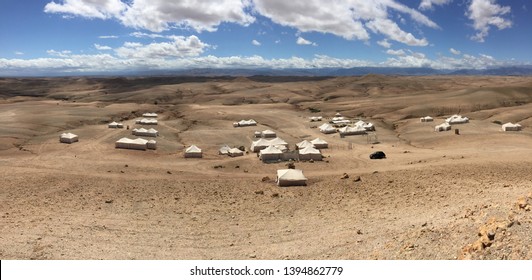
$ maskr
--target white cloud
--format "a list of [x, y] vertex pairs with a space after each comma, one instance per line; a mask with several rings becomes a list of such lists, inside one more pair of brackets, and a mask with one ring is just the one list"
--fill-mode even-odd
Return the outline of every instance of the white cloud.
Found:
[[138, 38], [153, 38], [151, 39], [158, 38], [165, 38], [165, 36], [155, 33], [148, 33], [138, 32], [134, 32], [129, 34], [130, 36]]
[[302, 37], [299, 36], [296, 41], [297, 44], [300, 45], [309, 45], [316, 46], [318, 45], [314, 42], [310, 42], [312, 41], [307, 40]]
[[52, 56], [63, 57], [68, 57], [72, 52], [70, 50], [56, 51], [52, 49], [46, 51], [48, 55]]
[[405, 51], [403, 49], [395, 50], [390, 49], [386, 51], [387, 54], [392, 55], [398, 56], [402, 56], [406, 55]]
[[422, 10], [430, 10], [434, 9], [433, 5], [439, 5], [439, 6], [447, 4], [448, 4], [453, 1], [451, 0], [422, 0], [419, 6], [419, 9]]
[[112, 48], [108, 46], [96, 44], [94, 44], [94, 47], [98, 50], [103, 51], [107, 50], [111, 50]]
[[416, 39], [413, 35], [402, 30], [396, 23], [391, 20], [387, 19], [378, 19], [369, 21], [366, 25], [369, 29], [376, 33], [380, 33], [385, 35], [392, 40], [400, 42], [410, 46], [427, 46], [428, 42], [425, 38], [421, 39]]
[[256, 46], [260, 46], [262, 44], [260, 42], [254, 39], [254, 41], [253, 39], [251, 43]]
[[99, 36], [98, 38], [103, 39], [114, 39], [118, 38], [118, 36], [112, 35], [101, 35], [103, 36]]
[[461, 53], [462, 52], [453, 48], [449, 48], [451, 49], [449, 50], [452, 54], [456, 55], [460, 55]]
[[503, 18], [502, 16], [510, 13], [511, 9], [509, 6], [501, 6], [497, 4], [495, 0], [472, 0], [467, 13], [468, 17], [473, 21], [473, 26], [477, 33], [471, 37], [471, 39], [480, 42], [484, 42], [486, 36], [489, 34], [490, 26], [495, 26], [500, 30], [512, 27], [512, 21], [508, 19]]
[[62, 0], [60, 4], [53, 1], [45, 5], [44, 11], [48, 13], [59, 13], [61, 14], [79, 16], [89, 18], [109, 19], [114, 17], [118, 17], [128, 6], [119, 0]]
[[389, 43], [387, 39], [382, 40], [378, 41], [377, 40], [377, 44], [385, 48], [391, 48], [391, 43]]
[[151, 59], [156, 58], [160, 58], [164, 59], [168, 58], [185, 57], [191, 57], [198, 56], [203, 53], [205, 49], [209, 47], [209, 45], [203, 42], [196, 36], [193, 35], [188, 37], [178, 36], [171, 36], [172, 41], [166, 42], [146, 44], [146, 45], [136, 42], [126, 42], [122, 47], [115, 49], [116, 54], [122, 58]]
[[15, 51], [14, 54], [19, 56], [24, 55], [24, 53], [19, 51]]

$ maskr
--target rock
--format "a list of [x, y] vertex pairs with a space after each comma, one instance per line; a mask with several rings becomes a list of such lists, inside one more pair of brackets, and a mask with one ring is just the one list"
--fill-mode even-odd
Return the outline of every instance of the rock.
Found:
[[255, 190], [255, 194], [262, 195], [264, 194], [264, 191], [260, 190], [256, 191]]
[[273, 193], [271, 196], [271, 197], [278, 198], [279, 197], [279, 193]]
[[363, 234], [361, 230], [359, 229], [355, 232], [360, 235]]
[[238, 165], [236, 165], [235, 168], [236, 169], [240, 168], [240, 166]]
[[128, 167], [128, 164], [125, 164], [125, 167]]
[[312, 159], [309, 160], [310, 163], [314, 163], [314, 160]]
[[269, 180], [271, 179], [267, 176], [264, 177], [260, 180], [263, 182], [271, 181]]
[[110, 200], [106, 200], [105, 203], [109, 204], [114, 202], [113, 201], [111, 198]]
[[256, 255], [254, 254], [250, 254], [249, 257], [252, 258], [256, 258]]
[[171, 171], [167, 171], [167, 174], [172, 174], [172, 172]]
[[222, 165], [216, 165], [212, 167], [216, 169], [220, 168], [224, 168], [224, 166]]
[[353, 181], [356, 182], [360, 182], [361, 181], [361, 177], [359, 176], [355, 176]]
[[517, 206], [522, 209], [526, 209], [525, 208], [528, 204], [527, 197], [523, 197], [525, 196], [521, 197], [517, 200]]
[[125, 173], [125, 172], [121, 170], [120, 173]]
[[349, 178], [349, 175], [346, 173], [345, 173], [339, 178], [341, 179], [345, 179]]
[[295, 169], [295, 164], [292, 162], [289, 162], [285, 165], [289, 168], [287, 169]]

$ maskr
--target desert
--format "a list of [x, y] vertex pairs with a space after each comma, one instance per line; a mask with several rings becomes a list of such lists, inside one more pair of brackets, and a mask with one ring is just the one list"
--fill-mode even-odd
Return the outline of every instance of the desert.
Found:
[[[532, 259], [532, 78], [525, 76], [417, 76], [366, 75], [347, 77], [277, 77], [261, 76], [239, 77], [102, 77], [0, 78], [0, 215], [0, 259], [444, 259]], [[272, 130], [293, 149], [296, 143], [318, 137], [328, 142], [321, 161], [295, 161], [295, 167], [302, 170], [308, 179], [307, 186], [280, 187], [275, 182], [276, 170], [287, 168], [287, 161], [263, 163], [249, 150], [255, 131]], [[134, 122], [149, 111], [158, 114], [156, 150], [115, 149], [115, 140], [132, 136], [131, 129], [145, 127]], [[318, 126], [331, 120], [337, 112], [349, 119], [372, 122], [375, 133], [341, 137], [338, 133], [322, 134]], [[468, 123], [453, 124], [451, 130], [438, 132], [433, 128], [455, 114], [466, 116]], [[244, 156], [230, 157], [217, 153], [222, 145], [245, 148]], [[202, 158], [184, 158], [184, 149], [192, 145], [202, 148]], [[79, 136], [79, 141], [70, 144], [60, 143], [58, 137], [66, 131]], [[509, 122], [521, 124], [521, 131], [502, 131], [501, 125]], [[256, 120], [257, 126], [234, 127], [232, 123], [250, 119]], [[372, 160], [368, 156], [375, 151], [385, 151], [386, 159]], [[113, 120], [127, 126], [118, 130], [107, 128]], [[421, 122], [420, 117], [433, 116], [434, 122]], [[308, 118], [323, 116], [323, 121], [311, 122]]]

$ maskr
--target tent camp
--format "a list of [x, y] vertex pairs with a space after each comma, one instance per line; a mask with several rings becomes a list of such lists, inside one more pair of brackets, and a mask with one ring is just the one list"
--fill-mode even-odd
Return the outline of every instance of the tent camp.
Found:
[[141, 116], [148, 118], [157, 118], [158, 116], [158, 114], [153, 112], [149, 113], [145, 113]]
[[252, 126], [256, 126], [257, 124], [257, 122], [255, 120], [251, 119], [249, 120], [242, 120], [238, 122], [234, 122], [233, 125], [235, 127], [239, 127]]
[[148, 141], [144, 139], [140, 138], [135, 139], [131, 139], [124, 137], [115, 142], [115, 148], [129, 149], [142, 150], [146, 150]]
[[108, 124], [108, 128], [123, 128], [123, 124], [122, 123], [118, 123], [113, 121], [114, 122], [112, 122]]
[[222, 146], [219, 150], [219, 154], [222, 155], [227, 155], [229, 154], [229, 150], [231, 150], [231, 148], [227, 145]]
[[282, 151], [274, 146], [271, 145], [259, 151], [259, 159], [263, 161], [263, 162], [276, 161], [280, 160], [283, 153]]
[[336, 133], [336, 127], [335, 129], [332, 125], [325, 123], [319, 127], [321, 133], [327, 134]]
[[272, 138], [276, 137], [276, 133], [273, 131], [269, 130], [265, 130], [261, 132], [261, 136], [264, 138]]
[[133, 129], [132, 132], [133, 135], [138, 136], [156, 137], [159, 135], [158, 131], [152, 128], [148, 129], [142, 128], [138, 128], [140, 129]]
[[317, 149], [313, 147], [309, 146], [305, 147], [305, 148], [298, 150], [299, 156], [299, 160], [309, 160], [320, 161], [322, 160], [322, 156], [320, 151]]
[[421, 117], [420, 120], [420, 122], [432, 122], [434, 119], [433, 118], [429, 116], [424, 116], [426, 117]]
[[229, 150], [228, 153], [229, 156], [234, 157], [243, 156], [244, 154], [245, 153], [241, 150], [237, 148], [233, 148]]
[[452, 125], [453, 124], [459, 124], [468, 123], [469, 121], [470, 120], [466, 117], [462, 117], [461, 115], [454, 115], [446, 119], [446, 122]]
[[202, 150], [196, 146], [194, 145], [192, 145], [185, 149], [184, 156], [186, 158], [202, 158]]
[[144, 118], [140, 120], [137, 120], [136, 122], [137, 124], [150, 125], [157, 125], [158, 122], [157, 119], [151, 119], [153, 118], [147, 119], [148, 118]]
[[263, 149], [271, 145], [269, 140], [263, 139], [265, 138], [261, 138], [256, 141], [253, 141], [251, 145], [250, 150], [254, 152], [258, 152]]
[[276, 181], [277, 185], [282, 186], [306, 186], [307, 184], [307, 179], [303, 174], [302, 170], [296, 169], [279, 169], [281, 170], [277, 170], [277, 174]]
[[320, 149], [328, 148], [328, 142], [319, 138], [317, 138], [315, 139], [310, 141], [314, 146], [315, 148]]
[[304, 140], [296, 144], [297, 149], [302, 149], [306, 147], [314, 147], [313, 143], [311, 143], [311, 142], [307, 140]]
[[67, 143], [69, 144], [80, 141], [79, 140], [78, 135], [76, 135], [72, 133], [68, 132], [69, 133], [62, 133], [59, 138], [61, 144], [62, 143]]
[[347, 126], [340, 129], [339, 130], [340, 135], [357, 135], [366, 134], [366, 129], [362, 126]]
[[375, 128], [373, 124], [369, 122], [365, 122], [361, 120], [359, 120], [353, 125], [356, 127], [362, 127], [367, 131], [375, 131]]
[[322, 119], [322, 116], [313, 116], [308, 119], [312, 122], [319, 121], [323, 120]]
[[443, 123], [439, 125], [435, 126], [435, 131], [439, 132], [451, 130], [451, 125], [449, 123], [445, 122], [446, 123]]
[[514, 124], [510, 122], [509, 122], [502, 125], [502, 130], [505, 131], [520, 131], [522, 128], [523, 127], [519, 124]]

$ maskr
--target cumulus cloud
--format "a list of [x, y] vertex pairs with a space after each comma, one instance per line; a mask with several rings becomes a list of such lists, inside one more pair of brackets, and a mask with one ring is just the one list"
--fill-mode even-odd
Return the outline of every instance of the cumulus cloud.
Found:
[[231, 22], [243, 25], [248, 25], [256, 19], [245, 10], [252, 4], [247, 0], [228, 0], [206, 1], [197, 0], [183, 1], [148, 0], [63, 0], [59, 3], [51, 2], [46, 5], [44, 11], [48, 13], [56, 13], [73, 16], [77, 16], [89, 18], [109, 19], [113, 18], [116, 19], [126, 26], [129, 27], [148, 30], [154, 32], [160, 32], [175, 27], [180, 27], [191, 28], [199, 32], [204, 31], [215, 31], [222, 22]]
[[112, 48], [108, 46], [104, 45], [94, 44], [94, 47], [98, 50], [103, 51], [108, 50], [112, 50]]
[[117, 55], [122, 58], [134, 58], [139, 59], [162, 58], [164, 59], [169, 58], [198, 56], [203, 53], [205, 49], [209, 47], [209, 45], [203, 42], [196, 36], [193, 35], [188, 37], [180, 36], [171, 36], [171, 41], [167, 42], [144, 44], [136, 42], [125, 42], [122, 47], [115, 49]]
[[386, 35], [391, 39], [405, 44], [411, 46], [427, 46], [428, 42], [425, 38], [419, 39], [414, 36], [410, 33], [403, 31], [396, 23], [389, 19], [379, 19], [375, 20], [369, 21], [366, 25], [369, 29], [376, 33], [380, 33]]
[[406, 55], [405, 51], [403, 49], [395, 50], [390, 49], [386, 51], [387, 54], [392, 55], [398, 56], [402, 56]]
[[456, 55], [460, 55], [461, 53], [462, 52], [453, 48], [449, 48], [451, 49], [449, 50], [452, 54]]
[[296, 41], [297, 44], [300, 45], [311, 45], [316, 46], [318, 45], [314, 42], [310, 42], [312, 41], [307, 40], [302, 37], [299, 36]]
[[391, 43], [389, 43], [387, 39], [382, 40], [378, 41], [377, 40], [377, 44], [385, 48], [391, 48]]
[[442, 5], [448, 4], [453, 1], [451, 0], [422, 0], [419, 6], [419, 9], [422, 10], [430, 10], [434, 9], [434, 6], [437, 5], [441, 6]]
[[51, 49], [46, 51], [48, 55], [52, 56], [61, 57], [68, 57], [72, 52], [69, 50], [58, 51]]
[[253, 41], [252, 39], [252, 44], [256, 46], [260, 46], [262, 44], [260, 42], [254, 39]]
[[473, 26], [476, 31], [478, 31], [475, 35], [471, 36], [471, 39], [479, 42], [484, 42], [486, 35], [487, 37], [491, 26], [495, 26], [500, 30], [512, 27], [512, 21], [502, 16], [510, 13], [511, 9], [509, 6], [503, 6], [496, 4], [496, 0], [472, 0], [468, 9], [467, 15], [473, 22]]

